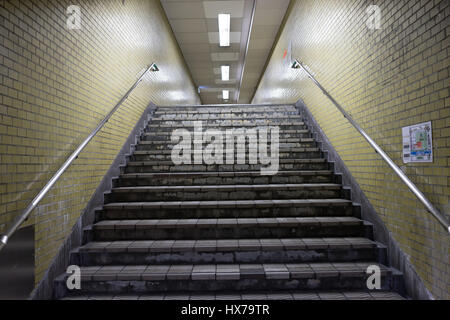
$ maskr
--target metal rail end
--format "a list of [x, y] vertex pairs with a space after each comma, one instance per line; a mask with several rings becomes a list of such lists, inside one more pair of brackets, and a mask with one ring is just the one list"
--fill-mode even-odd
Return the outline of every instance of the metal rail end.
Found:
[[154, 63], [153, 62], [149, 68], [150, 68], [150, 71], [154, 72], [158, 72], [159, 70], [158, 66]]
[[301, 62], [300, 62], [296, 59], [295, 59], [291, 67], [293, 69], [300, 69], [301, 67]]
[[8, 236], [4, 235], [1, 235], [0, 240], [0, 252], [7, 243], [8, 241]]

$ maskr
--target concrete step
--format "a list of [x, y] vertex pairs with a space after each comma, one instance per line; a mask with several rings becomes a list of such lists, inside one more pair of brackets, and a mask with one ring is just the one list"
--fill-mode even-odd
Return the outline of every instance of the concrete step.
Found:
[[192, 301], [199, 300], [234, 300], [238, 301], [257, 300], [299, 300], [303, 301], [320, 300], [402, 300], [406, 299], [397, 293], [390, 291], [360, 291], [356, 290], [336, 291], [318, 291], [311, 290], [307, 291], [269, 291], [237, 292], [233, 291], [227, 292], [183, 292], [169, 293], [165, 292], [149, 294], [121, 294], [117, 295], [109, 294], [68, 295], [61, 300], [149, 300], [153, 301], [170, 300]]
[[203, 201], [226, 200], [260, 200], [283, 199], [321, 199], [338, 198], [343, 196], [342, 186], [338, 184], [275, 184], [273, 185], [220, 185], [198, 186], [153, 186], [125, 187], [113, 188], [111, 192], [105, 193], [105, 203], [118, 202], [138, 202], [161, 201]]
[[121, 264], [128, 265], [151, 264], [184, 264], [188, 263], [199, 264], [222, 263], [280, 263], [318, 262], [369, 261], [380, 258], [385, 262], [386, 247], [366, 238], [289, 238], [287, 239], [244, 239], [170, 240], [91, 242], [71, 252], [70, 264], [82, 266], [95, 265], [114, 265]]
[[221, 114], [213, 115], [215, 114], [188, 115], [184, 114], [176, 116], [172, 115], [156, 116], [152, 118], [152, 121], [157, 122], [173, 122], [175, 123], [179, 121], [184, 123], [185, 122], [200, 121], [204, 122], [209, 121], [238, 121], [246, 123], [252, 121], [257, 122], [260, 120], [280, 120], [284, 121], [291, 120], [289, 121], [297, 120], [301, 121], [303, 117], [297, 114], [273, 113], [266, 113], [254, 114], [248, 113], [234, 114], [228, 113], [230, 114]]
[[186, 109], [178, 109], [174, 108], [170, 109], [162, 109], [158, 108], [154, 114], [155, 116], [168, 115], [194, 115], [211, 114], [226, 115], [233, 114], [231, 115], [238, 114], [271, 113], [292, 113], [299, 114], [299, 112], [296, 108], [290, 107], [272, 107], [268, 108], [264, 107], [254, 107], [250, 108], [208, 108]]
[[235, 120], [250, 119], [271, 119], [269, 118], [290, 119], [295, 118], [302, 119], [302, 117], [298, 112], [294, 111], [289, 112], [287, 111], [276, 111], [272, 112], [265, 111], [261, 112], [250, 112], [228, 113], [205, 113], [207, 112], [199, 113], [157, 113], [151, 118], [157, 121], [173, 120], [178, 121], [186, 120], [199, 121], [210, 119]]
[[[284, 149], [295, 148], [290, 146], [290, 144], [301, 144], [297, 147], [307, 147], [316, 146], [316, 141], [312, 138], [279, 138], [277, 142], [281, 145], [287, 144], [287, 147], [284, 147]], [[168, 139], [163, 139], [159, 140], [155, 139], [145, 139], [140, 141], [139, 144], [160, 145], [171, 145], [178, 144], [178, 141], [173, 142], [167, 134]], [[208, 141], [196, 140], [192, 140], [192, 144], [197, 144], [208, 145], [211, 143]], [[271, 145], [270, 136], [266, 144]], [[246, 139], [245, 143], [248, 147], [249, 141], [250, 140]], [[253, 149], [259, 150], [257, 146], [252, 146], [252, 150]], [[226, 139], [224, 142], [224, 146], [225, 146]], [[224, 151], [227, 149], [224, 147]]]
[[[311, 137], [311, 133], [309, 130], [305, 129], [288, 129], [284, 130], [280, 130], [279, 135], [280, 139], [285, 138], [309, 138]], [[164, 137], [164, 139], [170, 139], [171, 135], [172, 135], [172, 131], [144, 131], [141, 136], [156, 137], [154, 136], [160, 137]], [[257, 128], [259, 127], [254, 127]]]
[[[172, 161], [171, 150], [147, 150], [145, 151], [136, 151], [131, 155], [127, 155], [127, 161], [131, 162], [140, 161]], [[298, 151], [287, 152], [286, 149], [280, 149], [279, 155], [279, 159], [315, 159], [324, 158], [323, 152], [319, 151], [310, 152]], [[254, 151], [247, 151], [245, 155], [244, 159], [248, 164], [249, 162], [250, 155], [252, 152], [258, 156], [258, 151], [253, 149]], [[204, 154], [201, 152], [192, 151], [193, 156], [191, 158], [197, 154]], [[236, 153], [234, 153], [234, 157], [235, 163], [237, 163], [238, 157]], [[226, 154], [225, 152], [223, 158], [224, 164], [226, 161]]]
[[[151, 160], [147, 161], [131, 161], [127, 163], [127, 166], [132, 167], [149, 166], [153, 166], [158, 165], [167, 166], [174, 165], [174, 162], [171, 160]], [[279, 164], [293, 164], [316, 163], [325, 163], [327, 162], [325, 158], [302, 158], [298, 159], [294, 158], [287, 158], [285, 159], [279, 159]], [[192, 166], [203, 165], [203, 164], [194, 164], [195, 159], [193, 155], [192, 160]], [[233, 160], [239, 160], [243, 162], [248, 159], [241, 158], [239, 157], [236, 159], [236, 156]], [[223, 165], [235, 165], [233, 164], [227, 164], [226, 158], [224, 157]], [[235, 166], [236, 165], [243, 165], [245, 164], [240, 164], [236, 162]]]
[[275, 106], [261, 105], [258, 106], [254, 105], [232, 106], [203, 106], [192, 106], [162, 107], [158, 107], [155, 112], [157, 114], [162, 114], [167, 113], [171, 114], [178, 113], [219, 113], [224, 114], [231, 113], [233, 114], [243, 112], [269, 112], [276, 111], [299, 112], [294, 106], [290, 105], [279, 105]]
[[338, 206], [334, 207], [330, 206], [316, 207], [281, 207], [259, 208], [214, 208], [212, 209], [202, 208], [182, 209], [184, 208], [162, 209], [144, 209], [146, 208], [136, 209], [129, 208], [120, 209], [116, 207], [111, 208], [105, 207], [96, 211], [96, 216], [98, 220], [136, 219], [148, 219], [152, 218], [171, 219], [175, 219], [183, 217], [188, 218], [229, 218], [284, 217], [339, 217], [350, 216], [360, 218], [360, 206]]
[[[281, 147], [279, 148], [279, 152], [280, 154], [287, 153], [298, 153], [315, 152], [319, 152], [321, 151], [317, 148], [313, 148], [313, 150], [305, 150], [305, 147]], [[164, 149], [166, 150], [135, 150], [133, 154], [142, 155], [170, 155], [172, 154], [172, 150]], [[192, 147], [192, 154], [203, 154], [203, 150], [196, 150]], [[252, 147], [250, 148], [246, 148], [246, 151], [254, 152], [258, 152], [258, 148]], [[226, 152], [230, 149], [228, 149], [224, 148], [223, 151]], [[136, 147], [140, 145], [138, 144], [137, 143]], [[144, 145], [149, 143], [143, 143]], [[270, 148], [268, 150], [270, 153]], [[236, 150], [234, 150], [235, 152], [236, 154]]]
[[372, 225], [354, 217], [279, 217], [275, 218], [221, 218], [181, 219], [123, 220], [106, 220], [100, 221], [85, 229], [87, 240], [105, 241], [132, 240], [192, 240], [229, 238], [234, 239], [282, 238], [303, 237], [371, 237]]
[[[224, 132], [228, 129], [258, 129], [262, 127], [265, 128], [269, 126], [274, 126], [278, 127], [281, 135], [285, 130], [293, 131], [291, 130], [308, 130], [308, 127], [302, 122], [284, 122], [270, 123], [238, 122], [236, 121], [232, 123], [203, 123], [202, 126], [203, 131], [208, 129], [219, 130]], [[192, 124], [191, 125], [183, 124], [176, 125], [170, 124], [165, 124], [150, 122], [144, 131], [147, 132], [172, 132], [177, 129], [185, 129], [192, 132], [194, 128]]]
[[148, 127], [158, 126], [159, 127], [164, 127], [183, 128], [191, 131], [195, 126], [199, 126], [200, 121], [202, 128], [209, 128], [211, 129], [215, 127], [219, 128], [226, 127], [241, 127], [247, 129], [251, 129], [258, 126], [262, 127], [281, 126], [306, 126], [301, 117], [297, 116], [283, 116], [285, 117], [273, 118], [256, 118], [252, 119], [234, 118], [226, 119], [220, 118], [200, 120], [176, 120], [152, 119]]
[[332, 171], [328, 170], [309, 170], [307, 171], [279, 171], [275, 176], [262, 176], [260, 171], [223, 172], [172, 172], [150, 173], [141, 173], [123, 174], [113, 179], [113, 187], [130, 186], [187, 185], [206, 185], [221, 184], [226, 185], [235, 184], [269, 184], [300, 183], [341, 183], [341, 175], [334, 175]]
[[[223, 164], [219, 165], [215, 164], [208, 165], [202, 164], [188, 164], [174, 165], [172, 161], [160, 163], [163, 161], [157, 161], [155, 162], [130, 162], [125, 166], [121, 166], [120, 169], [122, 174], [140, 173], [163, 172], [215, 172], [219, 171], [224, 172], [255, 171], [260, 170], [260, 175], [264, 175], [261, 169], [264, 168], [269, 168], [268, 166], [259, 164], [236, 164], [232, 165], [228, 164]], [[278, 170], [283, 171], [294, 170], [292, 171], [309, 170], [318, 171], [331, 169], [332, 164], [328, 163], [325, 159], [279, 159]]]
[[[359, 218], [361, 217], [361, 206], [352, 204], [350, 201], [344, 202], [340, 198], [339, 201], [333, 202], [329, 201], [321, 202], [317, 202], [310, 205], [298, 203], [283, 202], [284, 200], [275, 201], [274, 206], [270, 207], [266, 200], [255, 200], [255, 206], [251, 207], [245, 207], [245, 205], [241, 205], [236, 201], [220, 202], [216, 208], [211, 208], [210, 202], [206, 205], [199, 201], [183, 202], [179, 205], [173, 202], [163, 203], [149, 203], [136, 205], [136, 203], [112, 203], [104, 206], [96, 211], [96, 221], [107, 220], [140, 219], [175, 219], [184, 218], [188, 219], [203, 218], [252, 218], [295, 217], [344, 217], [349, 216]], [[268, 207], [261, 207], [266, 204]]]
[[[179, 142], [165, 141], [140, 141], [135, 147], [136, 151], [157, 150], [172, 150], [174, 146], [179, 144]], [[278, 151], [290, 148], [297, 150], [299, 152], [316, 152], [320, 151], [315, 142], [278, 142]], [[249, 142], [245, 142], [244, 155], [253, 152], [259, 153], [259, 147], [254, 146], [251, 143], [249, 148]], [[238, 151], [238, 149], [235, 142], [234, 149], [227, 149], [224, 141], [223, 146], [223, 153], [226, 154], [236, 154]], [[209, 143], [205, 143], [201, 144], [199, 142], [198, 146], [202, 148], [197, 151], [202, 152]], [[272, 145], [271, 141], [267, 141], [267, 151], [270, 155]], [[191, 143], [191, 154], [195, 151], [194, 144]]]
[[[182, 291], [193, 292], [203, 291], [207, 292], [228, 291], [238, 292], [270, 290], [367, 290], [368, 267], [374, 265], [379, 266], [381, 273], [381, 291], [400, 289], [401, 283], [398, 271], [380, 264], [374, 260], [369, 262], [347, 263], [311, 263], [243, 264], [218, 264], [196, 265], [191, 264], [181, 265], [148, 265], [130, 266], [126, 265], [81, 267], [81, 289], [76, 290], [76, 294], [95, 293], [122, 294], [130, 293], [139, 294], [154, 292], [178, 292]], [[55, 279], [55, 298], [59, 299], [69, 293], [66, 284], [68, 274], [64, 274]]]
[[[164, 131], [162, 132], [143, 132], [140, 138], [142, 142], [143, 141], [170, 141], [172, 137], [173, 131]], [[307, 130], [298, 130], [295, 132], [290, 133], [285, 131], [296, 131], [294, 130], [279, 131], [279, 137], [280, 141], [284, 139], [296, 139], [297, 142], [303, 139], [311, 139], [311, 133]], [[269, 139], [270, 141], [270, 134]]]
[[[237, 299], [402, 299], [393, 291], [404, 293], [401, 273], [387, 266], [387, 247], [373, 240], [373, 225], [361, 219], [361, 206], [351, 201], [350, 189], [342, 186], [342, 176], [334, 173], [334, 163], [326, 161], [326, 153], [322, 152], [297, 109], [291, 105], [229, 105], [215, 106], [158, 107], [125, 165], [120, 167], [120, 176], [113, 178], [113, 188], [105, 194], [104, 205], [95, 210], [95, 223], [83, 229], [83, 245], [71, 251], [69, 263], [82, 266], [82, 290], [68, 291], [65, 281], [67, 273], [55, 279], [55, 299], [69, 295], [69, 299]], [[192, 133], [199, 121], [203, 131], [213, 129], [224, 133], [232, 129], [259, 129], [270, 126], [279, 128], [279, 169], [277, 175], [263, 175], [260, 164], [250, 164], [249, 154], [259, 153], [257, 147], [247, 141], [245, 159], [239, 159], [233, 149], [235, 164], [209, 165], [205, 164], [175, 165], [172, 160], [172, 132], [177, 129], [186, 129]], [[380, 266], [382, 273], [382, 288], [377, 291], [368, 291], [366, 282], [368, 265]]]

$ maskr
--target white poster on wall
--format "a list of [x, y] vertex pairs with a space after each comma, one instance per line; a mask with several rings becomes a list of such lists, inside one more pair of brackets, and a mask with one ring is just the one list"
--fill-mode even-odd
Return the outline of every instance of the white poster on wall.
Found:
[[289, 70], [290, 68], [291, 70], [292, 58], [292, 42], [289, 42], [288, 47], [284, 50], [283, 57], [283, 63], [285, 68]]
[[427, 122], [402, 128], [403, 144], [403, 163], [422, 162], [433, 162], [432, 132], [431, 122]]

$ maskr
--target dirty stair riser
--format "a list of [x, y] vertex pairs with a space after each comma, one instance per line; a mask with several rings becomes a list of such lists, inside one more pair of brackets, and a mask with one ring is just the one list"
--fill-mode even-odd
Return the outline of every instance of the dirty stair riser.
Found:
[[[361, 219], [361, 206], [351, 202], [351, 189], [342, 186], [342, 176], [334, 173], [334, 164], [327, 161], [320, 143], [316, 142], [301, 116], [293, 106], [247, 106], [215, 107], [210, 106], [160, 107], [154, 112], [154, 117], [142, 133], [139, 142], [132, 153], [126, 157], [127, 163], [120, 168], [120, 175], [112, 179], [113, 188], [105, 194], [104, 206], [95, 210], [96, 223], [84, 229], [82, 246], [71, 252], [70, 263], [81, 266], [82, 290], [68, 290], [65, 282], [68, 275], [64, 274], [55, 280], [54, 298], [143, 299], [161, 300], [182, 299], [196, 296], [211, 299], [232, 298], [238, 300], [254, 297], [262, 299], [400, 299], [404, 292], [402, 275], [394, 269], [387, 267], [387, 248], [373, 240], [373, 226]], [[275, 175], [260, 175], [261, 164], [251, 164], [248, 152], [258, 152], [254, 145], [245, 142], [246, 156], [240, 159], [234, 153], [233, 164], [226, 164], [226, 152], [223, 157], [223, 164], [173, 164], [171, 156], [173, 146], [172, 132], [177, 129], [187, 129], [191, 133], [199, 122], [204, 130], [249, 130], [273, 126], [279, 127], [279, 172]], [[367, 287], [367, 266], [375, 265], [381, 268], [381, 289], [369, 291]], [[267, 146], [270, 152], [270, 133]]]
[[117, 229], [95, 230], [85, 230], [86, 236], [90, 239], [98, 241], [104, 241], [127, 240], [133, 239], [140, 240], [151, 240], [162, 239], [167, 240], [174, 239], [179, 240], [186, 239], [184, 240], [195, 239], [193, 240], [222, 238], [226, 239], [253, 238], [251, 239], [273, 237], [279, 238], [300, 237], [312, 237], [316, 236], [325, 237], [342, 237], [346, 236], [353, 237], [358, 237], [365, 236], [369, 233], [367, 229], [364, 225], [357, 225], [331, 226], [325, 227], [318, 224], [313, 226], [287, 226], [283, 227], [277, 226], [267, 227], [253, 226], [243, 227], [236, 226], [220, 227], [216, 227], [212, 230], [213, 226], [196, 226], [197, 232], [201, 232], [201, 234], [196, 233], [187, 227], [183, 228], [174, 226], [165, 228], [151, 227], [144, 229], [126, 229], [127, 225]]
[[[166, 171], [167, 172], [215, 172], [219, 171], [226, 172], [234, 172], [254, 170], [261, 171], [261, 165], [238, 164], [232, 165], [218, 165], [214, 164], [210, 165], [166, 165], [129, 165], [125, 167], [120, 167], [122, 173], [126, 174], [133, 173], [146, 173]], [[304, 163], [293, 163], [295, 164], [288, 163], [286, 164], [280, 159], [279, 170], [330, 170], [330, 165], [322, 160], [318, 160], [317, 162], [311, 162], [308, 158], [308, 162]]]
[[[281, 133], [285, 130], [294, 131], [302, 131], [307, 129], [306, 125], [302, 123], [272, 123], [274, 124], [266, 123], [238, 123], [236, 122], [232, 124], [231, 123], [217, 124], [203, 124], [203, 129], [205, 130], [209, 129], [225, 131], [229, 129], [230, 130], [244, 128], [244, 129], [249, 128], [249, 129], [261, 127], [274, 126], [279, 127]], [[191, 132], [193, 128], [193, 124], [186, 126], [182, 124], [176, 126], [168, 124], [150, 124], [144, 132], [158, 132], [165, 133], [169, 132], [171, 135], [174, 130], [179, 129], [186, 129]]]
[[235, 300], [239, 301], [256, 300], [302, 300], [306, 301], [315, 300], [402, 300], [403, 298], [395, 292], [387, 291], [373, 291], [369, 292], [359, 291], [347, 291], [343, 290], [339, 291], [327, 292], [314, 291], [310, 290], [304, 292], [298, 291], [289, 291], [285, 290], [280, 292], [274, 291], [263, 291], [253, 292], [249, 291], [228, 293], [218, 292], [179, 292], [173, 293], [169, 292], [165, 293], [129, 294], [91, 294], [72, 296], [68, 296], [63, 299], [68, 300], [117, 300], [170, 301], [176, 300], [181, 301], [211, 300], [226, 301]]
[[[133, 266], [126, 270], [120, 267], [108, 267], [113, 269], [102, 272], [97, 271], [92, 273], [85, 271], [82, 277], [81, 293], [89, 292], [104, 293], [142, 293], [176, 291], [224, 291], [271, 290], [275, 291], [288, 290], [328, 290], [351, 289], [362, 290], [366, 289], [367, 275], [364, 274], [365, 268], [330, 269], [324, 268], [298, 268], [299, 264], [282, 264], [283, 268], [274, 268], [270, 272], [262, 265], [204, 265], [205, 269], [196, 270], [194, 265], [169, 265], [153, 266], [151, 271], [145, 266]], [[380, 290], [401, 289], [401, 275], [388, 269], [382, 271], [381, 286]], [[57, 284], [56, 291], [64, 291], [65, 284], [64, 277], [56, 280]], [[219, 266], [226, 266], [220, 271]]]
[[343, 191], [339, 185], [306, 186], [298, 185], [292, 185], [291, 187], [281, 188], [247, 188], [243, 187], [237, 188], [212, 188], [208, 190], [199, 186], [198, 188], [174, 188], [158, 189], [150, 187], [125, 187], [112, 189], [111, 193], [105, 194], [105, 203], [125, 202], [176, 201], [181, 201], [185, 200], [190, 201], [239, 200], [252, 200], [289, 199], [293, 198], [302, 199], [319, 199], [324, 196], [328, 198], [338, 198], [343, 197]]
[[[231, 263], [235, 264], [250, 263], [275, 263], [279, 262], [286, 263], [327, 262], [386, 261], [386, 247], [364, 238], [313, 238], [303, 239], [281, 239], [279, 244], [267, 242], [262, 244], [258, 239], [220, 240], [195, 240], [186, 241], [182, 240], [156, 241], [91, 242], [87, 245], [75, 250], [71, 253], [70, 264], [79, 265], [132, 265], [185, 264], [191, 263], [206, 264], [212, 264]], [[261, 239], [269, 241], [274, 239]]]
[[[131, 156], [126, 156], [129, 163], [156, 161], [160, 163], [165, 163], [171, 160], [171, 154], [167, 153], [167, 154], [160, 153], [158, 154], [152, 153], [148, 153], [145, 151], [137, 151]], [[284, 152], [281, 148], [279, 155], [279, 160], [290, 159], [294, 160], [301, 159], [321, 159], [323, 156], [320, 151], [307, 151], [309, 152], [301, 151], [294, 151]], [[249, 163], [250, 160], [248, 155], [244, 158], [239, 158], [234, 154], [233, 163], [238, 163], [237, 161], [238, 159], [245, 160], [245, 163]], [[226, 164], [226, 158], [225, 155], [222, 159], [223, 163]]]
[[201, 172], [177, 173], [153, 173], [131, 174], [121, 174], [119, 177], [113, 178], [113, 187], [147, 186], [158, 186], [162, 185], [167, 186], [202, 185], [200, 186], [211, 185], [239, 185], [274, 184], [291, 184], [314, 183], [335, 183], [339, 184], [342, 180], [340, 175], [333, 175], [330, 170], [313, 170], [309, 171], [279, 171], [275, 176], [261, 176], [259, 172]]
[[[310, 141], [311, 137], [311, 133], [307, 130], [303, 129], [304, 130], [284, 130], [279, 132], [279, 138], [281, 142], [284, 139], [288, 139], [287, 141], [295, 142], [306, 141], [304, 142]], [[141, 134], [141, 141], [161, 141], [170, 142], [172, 138], [172, 131], [165, 131], [156, 132], [152, 131], [148, 131]], [[297, 139], [295, 141], [290, 139]]]

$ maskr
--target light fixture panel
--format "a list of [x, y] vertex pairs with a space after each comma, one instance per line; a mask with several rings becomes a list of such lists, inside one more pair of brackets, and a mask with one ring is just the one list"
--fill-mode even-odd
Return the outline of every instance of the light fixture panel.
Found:
[[221, 47], [231, 46], [230, 45], [230, 27], [231, 15], [229, 14], [220, 14], [218, 15], [219, 33], [219, 42]]
[[229, 78], [230, 70], [230, 66], [221, 66], [221, 69], [222, 81], [229, 81], [230, 77]]
[[223, 90], [223, 100], [229, 100], [229, 90]]

